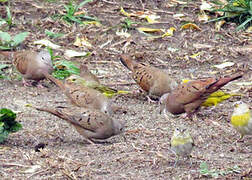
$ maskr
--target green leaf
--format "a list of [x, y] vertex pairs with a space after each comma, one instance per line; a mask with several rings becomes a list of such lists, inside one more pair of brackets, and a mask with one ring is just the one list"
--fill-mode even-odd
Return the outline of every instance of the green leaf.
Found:
[[3, 50], [10, 50], [11, 48], [7, 46], [0, 46], [0, 49]]
[[11, 36], [6, 32], [0, 32], [0, 38], [2, 41], [9, 42], [11, 41]]
[[0, 0], [1, 3], [7, 2], [9, 0]]
[[14, 36], [13, 41], [13, 42], [12, 46], [16, 46], [24, 41], [27, 36], [28, 36], [29, 32], [23, 32], [21, 33], [20, 33]]
[[62, 33], [55, 33], [51, 31], [47, 30], [45, 30], [45, 34], [52, 38], [56, 38], [61, 37], [65, 34]]
[[0, 72], [3, 68], [4, 69], [8, 67], [10, 66], [6, 64], [0, 64]]
[[55, 71], [53, 72], [53, 76], [59, 79], [64, 79], [72, 74], [76, 74], [79, 75], [80, 73], [80, 69], [77, 67], [76, 66], [73, 62], [64, 60], [60, 60], [62, 61], [56, 61], [54, 66]]
[[6, 6], [7, 16], [7, 20], [6, 20], [9, 26], [12, 24], [12, 17], [9, 7]]
[[1, 133], [1, 126], [0, 128], [0, 143], [4, 142], [4, 140], [6, 140], [8, 136], [9, 132], [4, 130], [3, 129]]
[[94, 1], [92, 0], [86, 0], [82, 2], [76, 7], [76, 11], [77, 10], [82, 7], [87, 3]]

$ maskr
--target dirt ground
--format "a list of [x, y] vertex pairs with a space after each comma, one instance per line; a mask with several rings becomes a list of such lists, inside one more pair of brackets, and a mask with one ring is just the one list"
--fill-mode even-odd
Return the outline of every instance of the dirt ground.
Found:
[[[49, 88], [23, 87], [21, 81], [12, 78], [0, 80], [0, 107], [10, 108], [17, 113], [17, 120], [23, 125], [23, 129], [16, 133], [10, 135], [5, 143], [0, 145], [0, 179], [213, 179], [213, 173], [217, 173], [219, 179], [252, 179], [252, 139], [248, 136], [241, 142], [235, 142], [240, 136], [229, 123], [235, 101], [241, 100], [251, 105], [252, 90], [250, 86], [235, 84], [239, 82], [252, 82], [252, 51], [242, 48], [252, 43], [251, 34], [243, 32], [235, 32], [235, 24], [226, 23], [220, 31], [216, 31], [213, 23], [200, 23], [197, 18], [201, 1], [190, 1], [186, 4], [169, 7], [170, 1], [146, 0], [126, 1], [114, 1], [106, 0], [96, 1], [83, 7], [88, 15], [97, 17], [102, 23], [101, 27], [91, 26], [67, 25], [63, 20], [50, 18], [56, 14], [63, 13], [65, 1], [10, 1], [11, 8], [15, 24], [8, 32], [12, 34], [25, 31], [31, 32], [29, 36], [19, 49], [38, 49], [32, 42], [46, 37], [44, 30], [65, 33], [63, 37], [49, 40], [64, 47], [60, 50], [54, 50], [55, 54], [62, 56], [65, 49], [72, 49], [78, 51], [88, 51], [92, 53], [89, 57], [72, 58], [71, 61], [87, 64], [103, 83], [115, 88], [124, 90], [135, 91], [139, 89], [130, 76], [130, 72], [120, 63], [119, 58], [120, 53], [129, 53], [139, 61], [164, 69], [175, 79], [179, 82], [184, 79], [230, 74], [245, 64], [249, 70], [242, 79], [233, 82], [224, 87], [223, 90], [242, 94], [242, 96], [234, 97], [217, 105], [216, 107], [204, 108], [197, 114], [197, 121], [190, 121], [177, 116], [171, 116], [167, 119], [159, 113], [158, 103], [148, 103], [145, 96], [140, 93], [136, 95], [122, 95], [112, 98], [113, 102], [123, 107], [124, 113], [115, 114], [113, 118], [126, 121], [126, 142], [121, 135], [110, 138], [105, 143], [89, 144], [65, 121], [43, 112], [39, 112], [25, 105], [29, 104], [40, 106], [50, 106], [67, 105], [67, 99], [57, 87], [48, 81], [43, 82]], [[196, 145], [192, 153], [192, 165], [187, 161], [180, 161], [178, 165], [174, 168], [175, 156], [169, 149], [171, 136], [174, 128], [182, 124], [190, 129]], [[152, 25], [135, 25], [127, 31], [132, 35], [128, 39], [116, 35], [116, 31], [121, 30], [121, 25], [126, 17], [119, 13], [121, 5], [127, 12], [134, 11], [151, 10], [161, 16], [160, 23]], [[173, 36], [160, 39], [150, 39], [134, 29], [141, 26], [167, 29], [171, 27], [177, 28]], [[180, 30], [181, 21], [174, 18], [173, 14], [182, 13], [199, 25], [202, 30]], [[73, 43], [77, 35], [87, 37], [93, 47], [89, 49], [75, 47]], [[234, 66], [221, 69], [217, 69], [212, 66], [226, 61], [235, 62]], [[209, 167], [209, 175], [203, 175], [200, 171], [200, 165], [204, 161]], [[35, 152], [35, 147], [41, 143], [45, 144], [45, 148], [39, 152]], [[4, 5], [0, 4], [0, 14], [6, 14]], [[146, 22], [132, 16], [131, 21]], [[195, 59], [189, 57], [199, 52], [200, 56]], [[13, 70], [11, 74], [15, 73], [15, 69], [11, 67], [7, 70]], [[6, 64], [6, 59], [1, 57], [2, 62]]]

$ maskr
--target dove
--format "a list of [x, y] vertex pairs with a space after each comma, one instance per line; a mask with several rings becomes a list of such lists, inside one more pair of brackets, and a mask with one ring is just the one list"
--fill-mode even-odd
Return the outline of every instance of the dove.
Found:
[[179, 157], [187, 157], [189, 160], [191, 152], [194, 146], [194, 142], [189, 132], [186, 128], [182, 127], [175, 129], [171, 139], [171, 151], [175, 153], [177, 157], [177, 159], [174, 165], [175, 167], [176, 165], [176, 164], [179, 159]]
[[246, 135], [252, 135], [252, 117], [251, 112], [249, 106], [245, 103], [240, 101], [236, 103], [235, 102], [235, 107], [233, 113], [231, 117], [231, 123], [234, 128], [241, 134], [240, 140]]
[[171, 92], [178, 85], [176, 81], [171, 78], [167, 73], [160, 69], [147, 65], [140, 63], [135, 62], [137, 61], [132, 60], [130, 56], [125, 54], [121, 54], [120, 59], [121, 63], [131, 71], [132, 71], [132, 77], [141, 88], [148, 93], [148, 101], [149, 99], [150, 101], [149, 96], [156, 97], [161, 97], [163, 94]]
[[128, 93], [127, 91], [123, 91], [114, 89], [101, 84], [96, 76], [89, 71], [87, 66], [83, 65], [81, 65], [80, 68], [80, 76], [73, 74], [66, 79], [66, 81], [73, 84], [73, 85], [82, 86], [94, 89], [100, 92], [106, 96], [108, 97], [112, 97], [118, 94], [127, 93]]
[[73, 106], [71, 107], [58, 107], [54, 108], [50, 107], [46, 107], [40, 108], [36, 107], [34, 108], [40, 111], [44, 111], [52, 114], [62, 119], [67, 121], [70, 124], [72, 124], [79, 134], [83, 136], [89, 143], [94, 144], [93, 140], [96, 139], [106, 139], [119, 134], [123, 132], [124, 130], [124, 123], [117, 121], [113, 119], [108, 115], [103, 113], [98, 110], [89, 108], [84, 108]]
[[51, 75], [47, 73], [44, 73], [47, 79], [48, 79], [57, 85], [64, 93], [69, 99], [73, 105], [75, 105], [81, 107], [85, 107], [97, 109], [103, 112], [104, 113], [111, 115], [113, 112], [111, 101], [105, 96], [98, 91], [90, 88], [81, 86], [77, 86], [73, 83], [68, 81], [63, 82], [55, 78]]
[[[52, 64], [51, 57], [48, 51], [43, 50], [38, 53], [34, 51], [30, 51], [26, 50], [28, 51], [20, 51], [14, 52], [0, 51], [0, 54], [12, 59], [13, 64], [16, 68], [23, 76], [23, 82], [24, 86], [31, 86], [31, 83], [27, 82], [26, 79], [29, 80], [34, 80], [39, 82], [40, 80], [45, 79], [44, 72], [51, 74], [53, 70], [53, 66]], [[41, 85], [38, 87], [42, 87]]]
[[191, 116], [201, 105], [209, 96], [211, 93], [215, 92], [225, 85], [231, 81], [238, 79], [242, 77], [242, 73], [238, 73], [228, 77], [216, 78], [212, 78], [202, 79], [191, 81], [187, 83], [184, 83], [180, 85], [170, 93], [167, 93], [162, 96], [159, 101], [160, 107], [160, 113], [164, 111], [164, 110], [169, 112], [175, 115], [180, 114], [186, 112], [188, 117], [191, 118]]

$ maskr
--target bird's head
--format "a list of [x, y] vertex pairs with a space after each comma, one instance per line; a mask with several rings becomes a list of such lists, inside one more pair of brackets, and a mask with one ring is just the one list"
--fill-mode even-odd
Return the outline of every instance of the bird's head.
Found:
[[167, 97], [168, 99], [169, 93], [165, 93], [167, 94], [162, 95], [160, 99], [159, 99], [160, 113], [161, 114], [164, 110], [166, 107]]

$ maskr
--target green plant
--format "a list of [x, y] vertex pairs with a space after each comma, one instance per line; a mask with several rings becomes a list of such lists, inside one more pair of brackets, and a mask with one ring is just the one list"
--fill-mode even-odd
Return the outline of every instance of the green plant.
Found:
[[60, 61], [55, 61], [54, 64], [54, 69], [53, 76], [58, 79], [64, 79], [72, 74], [76, 74], [79, 75], [80, 73], [80, 69], [77, 67], [76, 66], [73, 62], [64, 60], [58, 60]]
[[206, 162], [202, 162], [200, 165], [200, 174], [203, 174], [201, 175], [213, 178], [218, 178], [220, 176], [224, 176], [231, 173], [240, 173], [240, 168], [237, 166], [232, 167], [234, 168], [228, 168], [225, 170], [218, 170], [214, 169], [210, 170], [208, 167], [207, 163]]
[[121, 26], [123, 27], [121, 28], [128, 29], [132, 29], [133, 27], [131, 26], [138, 24], [142, 24], [138, 22], [135, 22], [129, 19], [130, 18], [125, 18], [127, 19], [123, 19], [125, 20], [123, 21]]
[[13, 37], [12, 37], [6, 32], [1, 32], [0, 30], [0, 49], [4, 50], [8, 50], [13, 48], [17, 46], [18, 45], [23, 42], [28, 35], [30, 33], [26, 32], [23, 32], [18, 34]]
[[63, 36], [65, 34], [61, 33], [55, 33], [46, 29], [45, 32], [45, 34], [51, 38], [58, 38]]
[[82, 19], [90, 20], [95, 21], [97, 21], [97, 19], [89, 16], [87, 16], [83, 14], [76, 14], [77, 11], [87, 3], [94, 1], [92, 0], [86, 0], [82, 2], [78, 5], [75, 5], [71, 2], [73, 1], [69, 1], [68, 5], [64, 5], [65, 11], [66, 9], [66, 14], [62, 15], [63, 20], [69, 23], [75, 22], [81, 24], [83, 24]]
[[3, 75], [3, 71], [2, 70], [8, 67], [10, 67], [6, 64], [0, 64], [0, 79], [3, 79], [7, 77]]
[[3, 109], [0, 109], [0, 143], [2, 143], [8, 137], [9, 133], [13, 133], [19, 131], [22, 127], [22, 125], [16, 121], [15, 122], [16, 116], [16, 114], [10, 110], [5, 108], [1, 108]]
[[224, 12], [224, 14], [223, 16], [209, 21], [210, 22], [214, 21], [218, 21], [224, 19], [228, 21], [234, 22], [240, 25], [235, 29], [237, 30], [244, 29], [250, 25], [252, 24], [252, 0], [228, 0], [230, 1], [226, 4], [223, 4], [223, 3], [219, 1], [215, 1], [215, 4], [223, 6], [223, 7], [218, 9], [214, 9], [213, 11], [217, 11]]
[[5, 19], [0, 18], [0, 25], [6, 23], [7, 23], [10, 28], [13, 24], [12, 20], [12, 16], [10, 10], [8, 6], [6, 6], [6, 10], [7, 16]]

